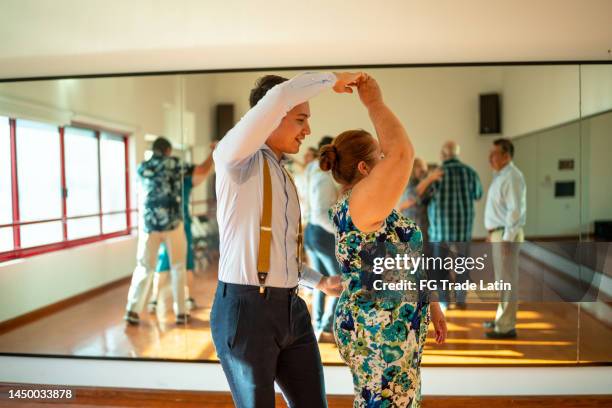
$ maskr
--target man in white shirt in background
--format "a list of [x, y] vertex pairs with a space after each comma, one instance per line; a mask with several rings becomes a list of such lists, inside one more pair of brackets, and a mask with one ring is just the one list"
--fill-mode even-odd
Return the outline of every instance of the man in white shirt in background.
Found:
[[495, 280], [501, 280], [512, 285], [512, 291], [501, 291], [500, 301], [494, 321], [485, 322], [484, 327], [492, 330], [485, 333], [487, 338], [513, 338], [517, 337], [516, 328], [516, 317], [518, 309], [518, 289], [519, 257], [520, 243], [524, 241], [523, 227], [526, 220], [526, 184], [522, 173], [513, 163], [514, 146], [510, 140], [501, 138], [494, 141], [489, 154], [489, 162], [495, 173], [487, 195], [485, 214], [485, 226], [489, 233], [487, 241], [491, 242]]
[[[329, 216], [329, 210], [336, 202], [338, 198], [338, 190], [330, 172], [325, 172], [320, 169], [318, 157], [305, 168], [305, 216], [307, 224], [305, 231], [305, 247], [311, 266], [325, 276], [334, 276], [340, 274], [339, 264], [335, 256], [335, 242], [334, 227]], [[321, 342], [334, 342], [332, 327], [335, 308], [339, 298], [326, 299], [324, 292], [314, 289], [312, 300], [312, 312], [317, 340]], [[332, 143], [333, 138], [325, 135], [319, 142], [318, 148]]]
[[[219, 143], [213, 154], [216, 170], [217, 213], [220, 241], [219, 281], [211, 313], [211, 330], [214, 343], [236, 405], [240, 408], [271, 407], [275, 405], [274, 382], [278, 384], [290, 407], [318, 408], [327, 406], [320, 354], [305, 302], [297, 294], [298, 282], [337, 296], [341, 291], [340, 277], [326, 277], [307, 267], [301, 267], [300, 208], [296, 187], [283, 165], [286, 160], [285, 153], [296, 154], [304, 138], [310, 134], [308, 100], [326, 89], [349, 93], [361, 74], [339, 73], [306, 73], [288, 80], [278, 76], [268, 75], [259, 79], [250, 96], [251, 108]], [[270, 227], [263, 225], [265, 163], [270, 172], [272, 213]], [[266, 276], [258, 272], [260, 264], [260, 235], [271, 231], [271, 242]]]

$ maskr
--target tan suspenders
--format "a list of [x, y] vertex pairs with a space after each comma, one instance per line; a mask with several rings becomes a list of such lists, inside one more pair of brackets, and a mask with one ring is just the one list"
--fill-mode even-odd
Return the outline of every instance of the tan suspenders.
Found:
[[266, 280], [270, 265], [270, 258], [272, 231], [271, 228], [272, 202], [272, 192], [270, 172], [268, 162], [264, 154], [263, 158], [263, 208], [260, 225], [258, 261], [257, 264], [258, 278], [260, 285], [260, 293], [263, 293]]
[[[272, 216], [272, 188], [270, 171], [268, 162], [264, 154], [263, 158], [263, 208], [260, 225], [259, 244], [257, 267], [257, 273], [260, 286], [260, 293], [264, 293], [265, 284], [270, 266], [270, 259], [272, 232], [271, 226]], [[303, 237], [301, 217], [301, 210], [300, 210], [298, 226], [297, 249], [298, 274], [301, 275], [302, 263], [302, 255]], [[290, 174], [283, 169], [293, 185], [298, 197], [298, 209], [299, 207], [299, 196], [297, 193], [297, 188]]]

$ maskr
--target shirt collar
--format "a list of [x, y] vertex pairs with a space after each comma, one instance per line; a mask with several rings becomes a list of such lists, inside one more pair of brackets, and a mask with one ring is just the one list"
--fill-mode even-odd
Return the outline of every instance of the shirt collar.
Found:
[[[275, 154], [272, 150], [268, 145], [264, 143], [260, 150], [264, 150], [264, 154], [267, 154], [277, 162], [282, 165], [286, 164], [290, 161], [290, 157], [283, 153], [280, 160], [278, 160]], [[265, 153], [266, 151], [269, 153]]]
[[452, 157], [443, 161], [443, 164], [457, 162], [459, 162], [459, 159], [456, 157]]
[[512, 162], [511, 160], [508, 164], [498, 171], [494, 173], [496, 173], [496, 175], [501, 175], [506, 173], [510, 171], [514, 166], [513, 160]]

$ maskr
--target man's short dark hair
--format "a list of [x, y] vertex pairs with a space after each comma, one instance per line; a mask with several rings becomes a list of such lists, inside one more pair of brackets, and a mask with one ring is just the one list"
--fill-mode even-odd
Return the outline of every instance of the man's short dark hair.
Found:
[[509, 154], [511, 158], [513, 158], [514, 152], [514, 148], [513, 144], [510, 140], [503, 138], [499, 138], [501, 139], [497, 139], [492, 143], [496, 146], [499, 146], [501, 150], [503, 153], [507, 153]]
[[167, 150], [172, 148], [171, 142], [169, 140], [164, 137], [158, 137], [153, 143], [152, 148], [154, 153], [160, 154], [164, 154]]
[[250, 108], [254, 107], [264, 96], [267, 92], [275, 86], [288, 80], [288, 79], [280, 76], [274, 75], [265, 75], [257, 80], [254, 87], [251, 91], [249, 98]]
[[325, 145], [330, 144], [333, 142], [333, 137], [329, 136], [323, 136], [318, 145], [318, 148], [321, 149], [321, 147]]

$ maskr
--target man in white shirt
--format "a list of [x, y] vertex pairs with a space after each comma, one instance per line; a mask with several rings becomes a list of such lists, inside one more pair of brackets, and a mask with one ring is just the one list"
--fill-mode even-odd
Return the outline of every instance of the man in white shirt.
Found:
[[[329, 210], [336, 202], [338, 198], [338, 190], [330, 172], [325, 172], [320, 169], [319, 160], [315, 159], [305, 168], [305, 216], [307, 223], [305, 231], [305, 246], [309, 261], [313, 268], [326, 276], [340, 275], [340, 268], [335, 256], [335, 242], [334, 227], [329, 216]], [[322, 291], [314, 290], [312, 300], [312, 312], [317, 340], [321, 342], [334, 342], [332, 331], [334, 312], [338, 298], [328, 299]], [[323, 146], [332, 143], [333, 138], [325, 135], [318, 144], [319, 149]]]
[[518, 270], [520, 243], [524, 241], [523, 227], [526, 220], [526, 184], [522, 173], [512, 162], [514, 147], [511, 141], [507, 139], [498, 139], [493, 142], [489, 156], [489, 162], [495, 173], [494, 177], [488, 192], [485, 213], [485, 226], [489, 232], [488, 241], [492, 243], [493, 266], [496, 280], [501, 280], [512, 285], [512, 291], [502, 291], [494, 321], [485, 322], [483, 326], [492, 330], [485, 333], [487, 338], [513, 338], [517, 336], [515, 326], [518, 307], [517, 297], [518, 293]]
[[[305, 302], [297, 295], [298, 282], [338, 296], [341, 288], [339, 277], [325, 277], [307, 267], [301, 268], [300, 208], [296, 187], [283, 165], [286, 160], [285, 153], [297, 153], [303, 140], [310, 132], [308, 121], [310, 114], [308, 100], [324, 90], [332, 88], [337, 92], [350, 92], [361, 74], [306, 73], [290, 79], [270, 75], [260, 78], [250, 96], [251, 108], [219, 143], [213, 155], [216, 169], [217, 214], [220, 238], [219, 281], [211, 313], [211, 331], [216, 349], [231, 389], [235, 404], [238, 408], [273, 407], [275, 399], [274, 382], [278, 384], [289, 406], [314, 408], [327, 407], [320, 354]], [[260, 229], [272, 232], [267, 275], [259, 273]], [[266, 163], [270, 174], [272, 214], [269, 228], [262, 224], [265, 185], [264, 180]]]

